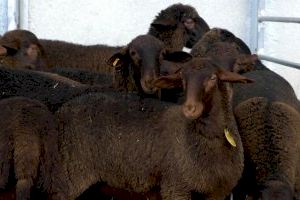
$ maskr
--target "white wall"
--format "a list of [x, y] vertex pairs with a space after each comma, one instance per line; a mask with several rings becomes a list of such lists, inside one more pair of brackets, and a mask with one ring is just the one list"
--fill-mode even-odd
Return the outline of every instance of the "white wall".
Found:
[[[175, 3], [179, 3], [179, 1], [171, 0], [101, 0], [53, 0], [49, 1], [29, 0], [29, 21], [28, 28], [35, 33], [41, 38], [59, 39], [87, 44], [103, 43], [113, 45], [122, 45], [126, 44], [139, 34], [145, 34], [148, 30], [150, 24], [159, 11]], [[248, 42], [249, 40], [248, 30], [249, 24], [249, 10], [248, 5], [250, 0], [182, 0], [181, 3], [185, 4], [189, 4], [195, 7], [199, 13], [208, 23], [212, 27], [222, 27], [228, 29]]]
[[7, 15], [7, 6], [8, 8], [6, 0], [0, 0], [0, 20], [1, 18], [0, 23], [0, 35], [3, 35], [6, 31], [8, 26]]
[[[292, 23], [266, 22], [263, 25], [265, 31], [263, 39], [264, 40], [263, 49], [260, 50], [261, 53], [274, 57], [298, 63], [300, 63], [300, 24]], [[300, 17], [300, 0], [288, 0], [290, 1], [282, 0], [265, 0], [265, 4], [263, 9], [261, 15], [266, 16], [293, 17]], [[281, 75], [291, 83], [297, 94], [300, 100], [300, 70], [268, 62], [265, 64], [271, 69]]]
[[[189, 4], [195, 7], [200, 15], [204, 18], [211, 27], [221, 27], [229, 30], [242, 39], [249, 45], [250, 40], [251, 0], [183, 0], [179, 1], [171, 0], [75, 0], [49, 0], [45, 1], [37, 0], [22, 0], [28, 2], [28, 16], [22, 16], [29, 19], [21, 20], [21, 28], [24, 27], [32, 31], [40, 38], [56, 39], [85, 44], [94, 44], [125, 45], [135, 37], [140, 34], [145, 34], [148, 30], [150, 24], [159, 11], [175, 3]], [[278, 23], [266, 23], [266, 30], [264, 48], [261, 50], [264, 54], [297, 62], [300, 62], [300, 37], [300, 25], [290, 24], [286, 25]], [[266, 5], [263, 15], [288, 16], [299, 17], [300, 5], [300, 0], [266, 0]], [[266, 65], [286, 78], [293, 86], [300, 99], [300, 70], [293, 69], [282, 66], [274, 65], [268, 62]]]

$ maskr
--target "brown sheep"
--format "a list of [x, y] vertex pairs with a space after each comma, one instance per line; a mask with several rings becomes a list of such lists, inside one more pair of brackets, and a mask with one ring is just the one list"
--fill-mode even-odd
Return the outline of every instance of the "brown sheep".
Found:
[[263, 97], [255, 97], [244, 101], [235, 107], [235, 114], [243, 144], [245, 155], [245, 170], [242, 178], [238, 186], [235, 190], [235, 195], [236, 199], [245, 198], [244, 194], [250, 196], [254, 199], [271, 200], [291, 199], [299, 199], [297, 192], [299, 192], [299, 175], [300, 159], [299, 155], [300, 151], [300, 113], [294, 108], [285, 103], [270, 100]]
[[104, 72], [109, 73], [113, 70], [107, 63], [108, 59], [115, 53], [119, 51], [122, 47], [116, 47], [104, 45], [83, 45], [71, 43], [63, 41], [53, 40], [40, 39], [40, 42], [44, 49], [47, 56], [50, 67], [67, 67], [93, 71], [94, 72]]
[[152, 22], [148, 32], [148, 34], [152, 35], [163, 41], [166, 46], [174, 51], [182, 50], [183, 46], [184, 47], [192, 48], [197, 41], [208, 31], [209, 31], [209, 27], [207, 23], [200, 17], [195, 8], [191, 6], [178, 3], [170, 6], [159, 13]]
[[5, 33], [1, 39], [0, 37], [0, 66], [4, 65], [5, 66], [9, 66], [15, 68], [24, 68], [40, 70], [46, 70], [48, 67], [48, 65], [44, 50], [40, 43], [38, 39], [32, 32], [25, 30], [13, 30]]
[[[107, 59], [115, 52], [120, 48], [107, 47], [98, 45], [92, 46], [86, 46], [78, 45], [56, 41], [42, 41], [46, 48], [49, 48], [50, 58], [49, 60], [39, 40], [32, 32], [23, 30], [14, 30], [6, 33], [4, 37], [0, 41], [0, 66], [16, 68], [25, 68], [38, 70], [49, 71], [65, 76], [82, 83], [93, 85], [107, 83], [107, 77], [108, 65], [106, 64]], [[106, 65], [106, 73], [99, 73]], [[70, 56], [70, 51], [74, 54], [74, 58]], [[89, 57], [84, 56], [86, 53]], [[106, 60], [103, 60], [105, 56]]]
[[[234, 95], [233, 100], [235, 108], [235, 114], [245, 151], [245, 170], [241, 181], [235, 190], [235, 195], [238, 199], [243, 198], [247, 195], [251, 196], [255, 199], [292, 199], [300, 189], [297, 175], [300, 162], [298, 162], [299, 148], [299, 119], [300, 103], [297, 98], [291, 85], [279, 75], [268, 69], [260, 62], [256, 56], [241, 55], [235, 62], [231, 70], [243, 73], [247, 77], [256, 81], [250, 86], [244, 86], [234, 85]], [[211, 43], [205, 54], [209, 56], [229, 56], [226, 54], [237, 56], [239, 53], [235, 47], [230, 47], [228, 42], [226, 46], [223, 42]], [[283, 165], [280, 163], [290, 163]], [[247, 66], [244, 62], [248, 62]]]
[[[51, 181], [51, 176], [44, 174], [45, 172], [49, 173], [51, 171], [53, 163], [57, 162], [55, 155], [57, 155], [57, 131], [54, 117], [45, 105], [36, 100], [20, 97], [14, 97], [0, 101], [0, 108], [1, 112], [0, 117], [0, 182], [0, 188], [4, 189], [9, 185], [11, 185], [14, 178], [16, 179], [16, 199], [29, 199], [33, 186], [40, 186], [41, 192], [43, 187], [47, 188]], [[43, 176], [43, 180], [39, 179]]]
[[[290, 194], [284, 199], [292, 199], [295, 189], [299, 191], [299, 183], [295, 182], [296, 177], [295, 173], [300, 163], [293, 164], [294, 160], [295, 149], [286, 148], [282, 147], [294, 145], [289, 143], [297, 144], [297, 138], [299, 134], [299, 129], [295, 119], [290, 116], [298, 116], [294, 113], [300, 112], [300, 103], [295, 94], [294, 90], [288, 82], [280, 76], [272, 71], [267, 69], [259, 69], [242, 75], [255, 80], [251, 87], [240, 87], [237, 83], [234, 87], [234, 94], [233, 101], [235, 108], [235, 115], [237, 119], [243, 142], [244, 140], [243, 135], [245, 135], [245, 142], [250, 148], [253, 141], [253, 146], [257, 145], [256, 141], [265, 142], [264, 144], [259, 144], [261, 149], [265, 149], [265, 155], [251, 149], [245, 150], [246, 165], [243, 178], [236, 191], [237, 195], [241, 193], [252, 195], [256, 198], [263, 197], [263, 199], [267, 199], [269, 191], [283, 195]], [[256, 139], [247, 140], [253, 132], [251, 127], [263, 127], [256, 130]], [[260, 122], [253, 118], [245, 120], [250, 116], [261, 116]], [[281, 166], [281, 162], [291, 163], [290, 168]], [[270, 157], [276, 159], [280, 162], [269, 162]], [[282, 146], [277, 149], [269, 148], [270, 144], [272, 146]], [[272, 141], [264, 140], [264, 138], [275, 138]], [[289, 170], [291, 174], [286, 174], [285, 170]], [[257, 97], [263, 98], [256, 101]], [[292, 140], [286, 135], [291, 135]], [[260, 113], [266, 113], [264, 116]], [[254, 166], [260, 166], [258, 169]], [[274, 188], [272, 186], [275, 181]], [[298, 189], [294, 188], [298, 185]], [[253, 180], [254, 176], [257, 179]]]
[[[98, 181], [104, 182], [111, 186], [141, 193], [149, 191], [154, 188], [159, 187], [163, 199], [177, 200], [182, 199], [191, 199], [191, 192], [196, 191], [200, 193], [207, 199], [223, 199], [237, 183], [243, 168], [243, 150], [233, 115], [230, 100], [230, 88], [222, 81], [246, 82], [250, 80], [240, 75], [215, 67], [207, 60], [197, 60], [198, 65], [183, 72], [187, 93], [187, 100], [183, 107], [183, 115], [181, 106], [160, 102], [154, 99], [145, 99], [147, 107], [143, 111], [138, 110], [139, 100], [138, 96], [130, 95], [125, 98], [117, 94], [113, 95], [102, 94], [82, 96], [67, 103], [57, 113], [60, 126], [59, 150], [62, 162], [54, 168], [62, 173], [57, 176], [67, 179], [68, 187], [60, 187], [59, 182], [54, 184], [53, 192], [57, 192], [57, 199], [73, 199], [88, 187]], [[226, 133], [231, 136], [231, 145], [224, 136], [224, 128]]]
[[59, 75], [46, 72], [42, 72], [23, 69], [18, 69], [0, 68], [0, 99], [2, 99], [14, 96], [22, 96], [38, 100], [44, 103], [53, 112], [59, 108], [62, 104], [75, 97], [92, 92], [101, 92], [107, 90], [112, 90], [109, 86], [104, 85], [100, 86], [93, 86], [85, 85]]

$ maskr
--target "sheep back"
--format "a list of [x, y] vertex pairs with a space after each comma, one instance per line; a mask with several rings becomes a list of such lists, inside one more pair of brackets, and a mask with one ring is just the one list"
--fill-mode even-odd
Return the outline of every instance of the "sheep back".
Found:
[[[262, 97], [257, 97], [246, 100], [234, 108], [235, 114], [244, 148], [246, 164], [244, 177], [248, 177], [240, 182], [245, 181], [244, 185], [257, 199], [260, 195], [263, 199], [293, 199], [294, 188], [296, 181], [297, 170], [299, 162], [300, 128], [300, 114], [294, 108], [283, 102], [270, 101], [266, 98]], [[256, 191], [260, 191], [259, 195]]]

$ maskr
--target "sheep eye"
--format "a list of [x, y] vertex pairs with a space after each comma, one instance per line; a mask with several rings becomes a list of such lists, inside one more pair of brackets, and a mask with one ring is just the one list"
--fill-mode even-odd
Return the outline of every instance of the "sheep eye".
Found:
[[210, 78], [210, 80], [216, 80], [217, 78], [216, 74], [213, 74]]
[[136, 52], [134, 51], [130, 51], [130, 54], [132, 57], [136, 55]]

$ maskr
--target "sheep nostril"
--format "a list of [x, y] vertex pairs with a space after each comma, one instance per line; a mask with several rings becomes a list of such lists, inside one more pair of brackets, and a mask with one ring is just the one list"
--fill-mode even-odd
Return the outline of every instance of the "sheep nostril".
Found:
[[185, 111], [189, 113], [194, 113], [196, 109], [196, 106], [190, 105], [185, 105]]

